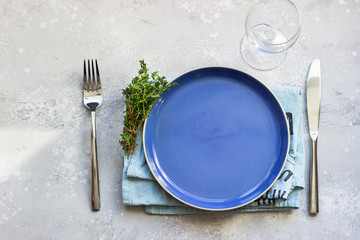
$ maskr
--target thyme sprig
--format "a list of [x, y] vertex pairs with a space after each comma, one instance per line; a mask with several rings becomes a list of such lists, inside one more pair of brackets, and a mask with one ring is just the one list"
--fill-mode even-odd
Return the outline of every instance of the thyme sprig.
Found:
[[123, 90], [123, 94], [125, 97], [125, 103], [126, 107], [124, 121], [124, 127], [120, 142], [125, 153], [128, 156], [133, 153], [136, 147], [136, 139], [138, 132], [145, 120], [149, 115], [152, 107], [157, 99], [160, 99], [162, 93], [163, 93], [176, 83], [169, 84], [164, 76], [160, 76], [157, 71], [150, 74], [144, 61], [145, 60], [140, 60], [140, 69], [138, 72], [138, 76], [134, 77], [129, 85]]

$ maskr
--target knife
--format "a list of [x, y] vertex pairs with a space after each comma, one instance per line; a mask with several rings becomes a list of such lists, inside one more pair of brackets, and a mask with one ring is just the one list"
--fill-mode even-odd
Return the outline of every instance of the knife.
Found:
[[308, 74], [307, 89], [307, 109], [308, 117], [309, 129], [312, 145], [311, 171], [310, 172], [310, 194], [309, 211], [311, 214], [315, 214], [319, 213], [318, 192], [318, 185], [317, 162], [317, 143], [319, 128], [320, 107], [321, 93], [321, 73], [320, 60], [315, 58], [312, 63]]

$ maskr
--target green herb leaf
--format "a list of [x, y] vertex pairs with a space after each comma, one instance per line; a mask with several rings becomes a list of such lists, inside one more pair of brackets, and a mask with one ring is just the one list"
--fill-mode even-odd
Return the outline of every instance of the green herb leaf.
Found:
[[123, 133], [121, 135], [122, 139], [119, 141], [123, 149], [128, 156], [133, 153], [136, 147], [136, 140], [137, 134], [145, 120], [149, 115], [151, 111], [151, 108], [157, 100], [161, 98], [161, 94], [168, 90], [170, 86], [177, 85], [177, 83], [168, 84], [165, 76], [160, 76], [158, 72], [154, 72], [150, 75], [144, 60], [140, 60], [140, 69], [138, 72], [139, 75], [133, 78], [130, 84], [122, 91], [125, 98], [126, 111], [125, 112]]

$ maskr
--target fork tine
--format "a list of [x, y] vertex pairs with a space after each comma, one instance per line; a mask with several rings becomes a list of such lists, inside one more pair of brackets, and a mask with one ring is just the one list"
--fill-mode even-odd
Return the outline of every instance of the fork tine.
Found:
[[101, 83], [99, 71], [98, 66], [97, 59], [95, 59], [96, 69], [97, 84], [97, 92], [98, 90], [101, 94]]
[[84, 67], [83, 82], [83, 86], [84, 90], [88, 91], [88, 84], [87, 80], [86, 67], [86, 60], [84, 60]]
[[90, 68], [90, 60], [88, 60], [88, 67], [87, 65], [88, 69], [88, 77], [89, 87], [89, 91], [93, 91], [93, 86], [91, 73]]
[[93, 58], [91, 61], [92, 73], [92, 81], [93, 87], [92, 91], [97, 91], [96, 81], [95, 77], [94, 66]]

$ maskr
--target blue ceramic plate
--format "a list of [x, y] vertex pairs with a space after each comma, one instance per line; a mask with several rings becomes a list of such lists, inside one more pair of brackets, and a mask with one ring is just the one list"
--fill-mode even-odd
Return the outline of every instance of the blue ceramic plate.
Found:
[[282, 170], [285, 163], [289, 144], [289, 132], [285, 113], [276, 97], [264, 84], [247, 74], [237, 70], [223, 67], [207, 67], [188, 72], [173, 80], [180, 85], [171, 87], [170, 91], [162, 95], [161, 101], [157, 102], [145, 124], [143, 136], [145, 154], [149, 167], [156, 179], [164, 189], [174, 197], [184, 203], [200, 209], [211, 210], [226, 210], [236, 208], [252, 202], [266, 192], [275, 182]]

